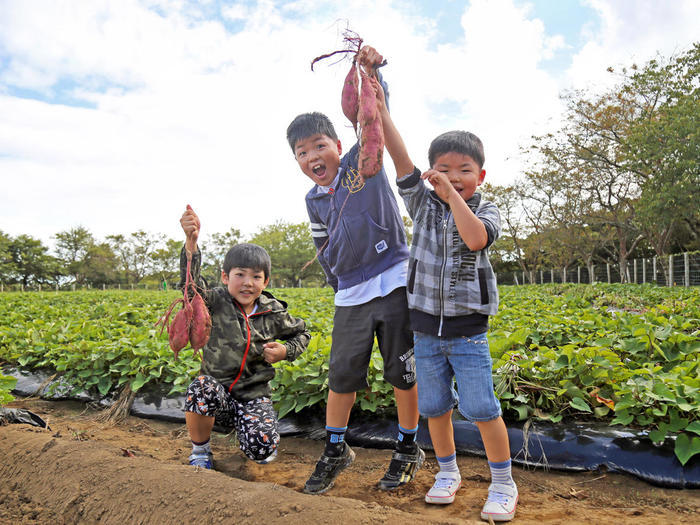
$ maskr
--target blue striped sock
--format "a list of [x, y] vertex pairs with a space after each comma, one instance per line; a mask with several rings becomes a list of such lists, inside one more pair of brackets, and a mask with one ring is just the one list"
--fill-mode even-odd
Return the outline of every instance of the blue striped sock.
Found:
[[415, 441], [418, 428], [418, 424], [414, 429], [406, 429], [399, 425], [398, 426], [398, 430], [399, 430], [397, 439], [398, 441], [397, 446], [397, 450], [403, 452], [411, 452], [415, 450]]
[[459, 469], [456, 460], [456, 452], [455, 452], [449, 456], [441, 457], [436, 456], [437, 461], [441, 472], [450, 472], [459, 473]]
[[511, 459], [500, 462], [488, 462], [491, 472], [491, 482], [494, 483], [509, 485], [514, 485], [514, 480], [512, 479], [511, 464]]
[[341, 455], [344, 449], [344, 436], [348, 426], [340, 427], [334, 427], [326, 425], [326, 442], [324, 454], [331, 457], [337, 457]]

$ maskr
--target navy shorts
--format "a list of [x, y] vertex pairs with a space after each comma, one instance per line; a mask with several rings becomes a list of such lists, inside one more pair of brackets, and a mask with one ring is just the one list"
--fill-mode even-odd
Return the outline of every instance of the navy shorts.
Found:
[[329, 369], [329, 388], [336, 393], [348, 393], [360, 391], [368, 387], [367, 374], [375, 336], [384, 362], [384, 378], [393, 386], [403, 390], [409, 389], [415, 385], [416, 379], [413, 346], [413, 336], [409, 326], [408, 307], [405, 287], [399, 287], [386, 296], [376, 298], [364, 304], [353, 306], [337, 306], [335, 311]]

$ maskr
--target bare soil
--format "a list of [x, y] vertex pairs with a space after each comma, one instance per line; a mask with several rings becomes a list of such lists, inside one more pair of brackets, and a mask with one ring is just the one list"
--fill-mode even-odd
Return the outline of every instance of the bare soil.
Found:
[[[0, 524], [31, 524], [114, 523], [119, 525], [145, 523], [276, 523], [312, 525], [318, 523], [368, 524], [443, 523], [480, 523], [479, 514], [489, 483], [488, 467], [482, 458], [458, 456], [463, 483], [454, 503], [445, 507], [426, 504], [423, 500], [437, 470], [434, 454], [427, 452], [427, 462], [410, 485], [393, 492], [380, 491], [375, 485], [389, 463], [390, 451], [354, 447], [356, 459], [327, 494], [316, 496], [302, 494], [302, 488], [322, 449], [322, 441], [283, 437], [277, 460], [265, 466], [246, 460], [231, 435], [214, 434], [215, 471], [200, 470], [185, 464], [191, 446], [184, 425], [130, 417], [119, 425], [99, 422], [99, 412], [78, 403], [27, 399], [14, 401], [10, 406], [29, 409], [48, 421], [51, 430], [16, 424], [0, 427]], [[601, 472], [571, 473], [515, 468], [514, 476], [521, 492], [515, 524], [582, 524], [597, 523], [624, 524], [696, 523], [700, 514], [700, 491], [661, 489], [627, 476]]]

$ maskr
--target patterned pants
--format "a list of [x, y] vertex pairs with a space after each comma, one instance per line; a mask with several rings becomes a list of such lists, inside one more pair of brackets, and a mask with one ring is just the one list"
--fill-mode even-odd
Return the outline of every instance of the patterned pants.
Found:
[[257, 398], [247, 402], [240, 402], [234, 399], [218, 381], [210, 376], [202, 375], [197, 377], [189, 386], [186, 394], [185, 411], [207, 416], [215, 416], [215, 424], [227, 428], [234, 428], [237, 434], [241, 450], [249, 458], [257, 461], [265, 459], [275, 451], [279, 443], [278, 421], [270, 399], [266, 397]]

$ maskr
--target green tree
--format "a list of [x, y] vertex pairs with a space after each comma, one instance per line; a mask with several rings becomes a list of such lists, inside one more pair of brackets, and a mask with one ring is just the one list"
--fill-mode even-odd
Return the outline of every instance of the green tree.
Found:
[[119, 276], [118, 272], [119, 262], [117, 257], [108, 242], [101, 243], [93, 243], [89, 248], [85, 257], [85, 282], [93, 286], [98, 286], [115, 283], [119, 281]]
[[55, 282], [61, 274], [60, 267], [60, 262], [54, 257], [48, 254], [48, 249], [40, 240], [24, 234], [12, 239], [9, 244], [9, 249], [10, 255], [16, 274], [16, 281], [25, 286], [32, 284], [41, 284]]
[[700, 43], [695, 43], [690, 50], [668, 60], [662, 59], [649, 61], [641, 70], [624, 71], [626, 81], [619, 96], [634, 102], [642, 109], [642, 115], [631, 125], [626, 141], [630, 164], [642, 178], [640, 199], [636, 209], [639, 225], [651, 247], [664, 263], [674, 236], [689, 225], [691, 232], [697, 233], [699, 223], [700, 181], [700, 69]]
[[231, 247], [242, 242], [242, 235], [240, 230], [232, 227], [228, 231], [212, 233], [202, 244], [203, 260], [201, 273], [207, 278], [210, 283], [214, 283], [219, 282], [225, 256]]
[[0, 230], [0, 282], [5, 283], [10, 283], [17, 272], [16, 266], [13, 260], [10, 247], [11, 247], [12, 238]]
[[71, 276], [76, 284], [81, 285], [85, 282], [87, 270], [87, 256], [95, 241], [91, 233], [85, 227], [79, 226], [66, 231], [60, 232], [55, 235], [56, 242], [55, 249], [59, 260], [63, 263], [65, 272], [67, 275]]
[[310, 279], [325, 283], [325, 278], [319, 263], [315, 262], [304, 269], [306, 263], [314, 259], [316, 252], [312, 239], [309, 223], [305, 222], [296, 224], [287, 223], [280, 220], [273, 224], [262, 228], [250, 241], [263, 247], [268, 251], [272, 261], [272, 281], [275, 286], [301, 286], [303, 280]]

